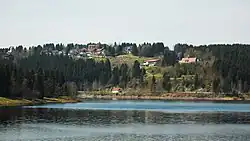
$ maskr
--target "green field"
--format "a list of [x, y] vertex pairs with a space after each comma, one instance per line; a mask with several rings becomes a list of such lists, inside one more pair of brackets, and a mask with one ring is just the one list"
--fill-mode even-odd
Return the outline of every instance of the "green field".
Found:
[[138, 63], [143, 63], [144, 60], [154, 59], [156, 58], [147, 57], [143, 57], [135, 56], [131, 54], [126, 54], [128, 55], [121, 55], [114, 57], [109, 57], [110, 60], [112, 65], [118, 65], [124, 63], [126, 63], [130, 66], [132, 66], [134, 62], [135, 60], [136, 62], [136, 60], [140, 62]]

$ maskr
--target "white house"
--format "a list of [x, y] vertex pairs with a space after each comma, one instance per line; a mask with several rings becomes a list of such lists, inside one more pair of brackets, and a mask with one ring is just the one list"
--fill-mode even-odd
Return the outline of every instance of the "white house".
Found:
[[132, 46], [127, 46], [124, 48], [124, 52], [129, 54], [129, 52], [130, 54], [132, 50]]
[[143, 66], [154, 66], [161, 60], [159, 59], [152, 59], [150, 60], [145, 60], [143, 64]]

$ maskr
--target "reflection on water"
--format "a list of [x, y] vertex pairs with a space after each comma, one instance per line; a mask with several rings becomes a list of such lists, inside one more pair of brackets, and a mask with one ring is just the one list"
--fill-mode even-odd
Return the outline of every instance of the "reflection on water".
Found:
[[[43, 107], [31, 108], [13, 107], [11, 108], [0, 108], [0, 141], [15, 141], [19, 140], [28, 141], [48, 141], [61, 140], [72, 141], [70, 140], [111, 141], [141, 140], [148, 141], [160, 140], [185, 141], [215, 141], [219, 140], [226, 141], [247, 141], [250, 137], [250, 113], [246, 112], [227, 112], [211, 113], [207, 112], [183, 113], [170, 113], [153, 111], [113, 110], [94, 110], [72, 109], [68, 108], [64, 109]], [[237, 104], [234, 105], [237, 109]], [[79, 105], [78, 103], [73, 106]]]

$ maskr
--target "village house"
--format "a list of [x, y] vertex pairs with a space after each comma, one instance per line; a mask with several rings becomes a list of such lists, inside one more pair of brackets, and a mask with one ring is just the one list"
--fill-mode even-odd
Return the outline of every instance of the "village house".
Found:
[[89, 50], [87, 51], [92, 51], [100, 48], [100, 44], [89, 44], [87, 48]]
[[51, 51], [53, 55], [59, 55], [59, 51], [57, 50], [53, 50]]
[[99, 43], [97, 44], [92, 44], [88, 45], [87, 52], [86, 51], [87, 56], [95, 56], [99, 57], [102, 56], [100, 57], [105, 56], [104, 52], [104, 48], [101, 48], [100, 44]]
[[112, 94], [121, 94], [122, 93], [122, 89], [120, 88], [114, 87], [113, 89], [112, 87], [112, 91], [111, 89]]
[[183, 59], [178, 62], [182, 64], [187, 63], [185, 64], [197, 63], [198, 61], [199, 60], [195, 57], [189, 57], [185, 58], [181, 58]]
[[78, 54], [78, 50], [76, 49], [72, 49], [72, 51], [71, 49], [69, 53], [72, 54], [77, 55]]
[[89, 50], [86, 48], [83, 48], [79, 49], [79, 52], [87, 52]]
[[65, 55], [67, 54], [63, 51], [59, 51], [58, 54], [61, 55]]
[[128, 54], [130, 54], [132, 50], [132, 46], [127, 46], [124, 48], [124, 52]]
[[86, 56], [86, 52], [81, 52], [79, 54], [81, 57], [85, 57]]
[[159, 59], [152, 59], [150, 60], [145, 60], [143, 64], [143, 66], [154, 66], [161, 60]]
[[40, 55], [44, 54], [49, 55], [53, 54], [47, 50], [42, 50], [40, 53]]
[[10, 55], [11, 53], [12, 55], [12, 50], [10, 49], [9, 49], [6, 54]]
[[2, 54], [2, 59], [11, 60], [15, 59], [14, 58], [14, 56], [10, 54], [4, 54], [3, 56]]

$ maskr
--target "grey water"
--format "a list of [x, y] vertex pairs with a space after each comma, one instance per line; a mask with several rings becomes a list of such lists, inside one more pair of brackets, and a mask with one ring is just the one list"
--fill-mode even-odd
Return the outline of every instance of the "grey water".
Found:
[[129, 100], [125, 101], [99, 100], [93, 101], [85, 101], [80, 103], [66, 104], [51, 104], [34, 106], [12, 107], [0, 107], [0, 141], [74, 141], [78, 140], [89, 141], [250, 141], [250, 103], [232, 103], [198, 102], [166, 101], [135, 101]]

